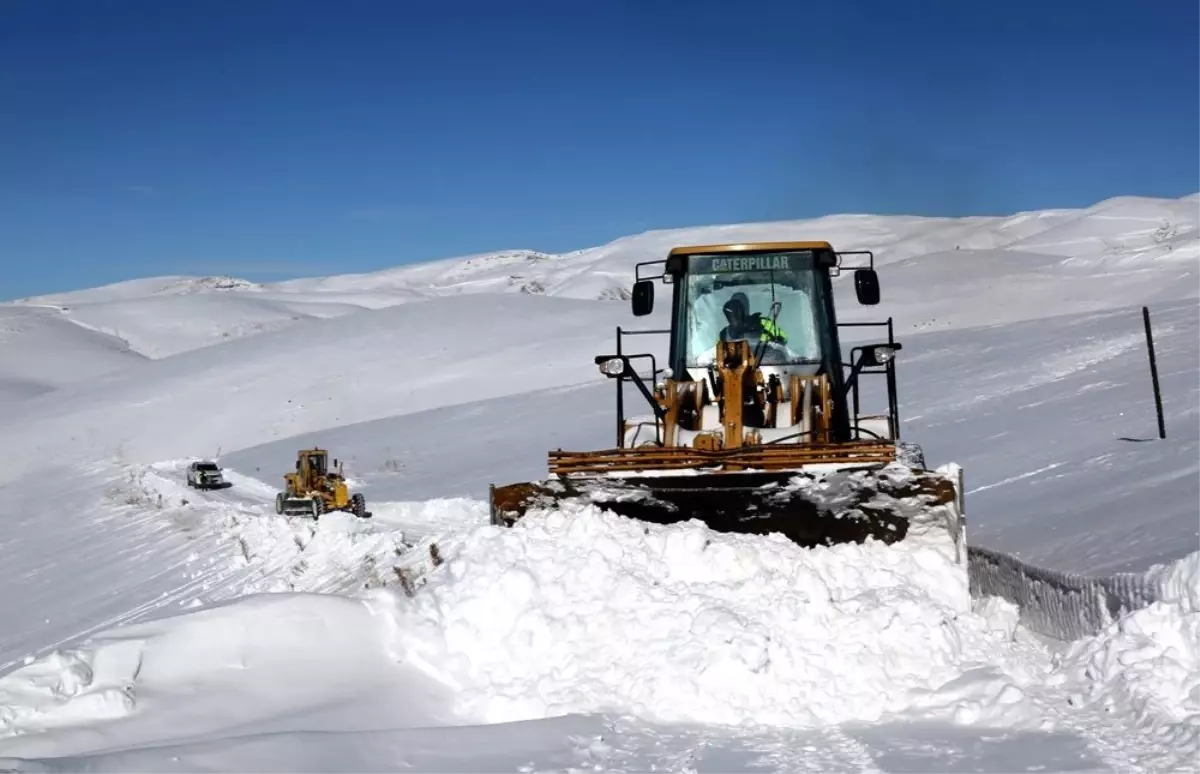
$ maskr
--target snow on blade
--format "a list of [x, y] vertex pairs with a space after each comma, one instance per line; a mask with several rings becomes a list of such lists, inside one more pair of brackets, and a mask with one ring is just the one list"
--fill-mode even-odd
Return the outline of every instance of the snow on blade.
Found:
[[939, 532], [890, 547], [874, 541], [806, 551], [778, 535], [764, 537], [715, 533], [695, 521], [661, 527], [631, 520], [575, 502], [555, 511], [532, 510], [513, 528], [486, 527], [475, 532], [402, 613], [397, 628], [408, 658], [439, 666], [439, 677], [461, 688], [461, 710], [485, 722], [522, 720], [575, 712], [630, 712], [656, 721], [807, 726], [877, 719], [906, 708], [910, 691], [926, 692], [957, 678], [968, 660], [982, 658], [998, 627], [972, 612], [967, 577], [955, 560], [951, 538]]

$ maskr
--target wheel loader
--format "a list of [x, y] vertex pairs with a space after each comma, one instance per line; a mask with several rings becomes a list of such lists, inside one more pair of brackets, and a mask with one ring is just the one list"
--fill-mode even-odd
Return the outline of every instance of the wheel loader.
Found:
[[344, 476], [343, 466], [335, 458], [333, 472], [328, 468], [328, 451], [318, 448], [300, 450], [297, 454], [294, 471], [284, 475], [285, 490], [276, 494], [276, 514], [309, 513], [316, 519], [326, 512], [339, 510], [348, 511], [359, 517], [369, 517], [370, 513], [366, 511], [365, 498], [360, 492], [350, 495]]
[[[915, 531], [943, 530], [952, 540], [958, 561], [966, 563], [961, 472], [954, 466], [927, 471], [921, 447], [900, 441], [894, 357], [900, 350], [890, 318], [884, 323], [838, 323], [831, 280], [851, 267], [858, 302], [870, 306], [879, 303], [879, 283], [871, 251], [838, 252], [826, 241], [721, 244], [675, 247], [664, 260], [637, 263], [631, 302], [635, 317], [652, 313], [656, 283], [671, 288], [670, 328], [628, 331], [618, 327], [615, 352], [594, 357], [600, 372], [617, 383], [616, 445], [610, 449], [549, 452], [549, 479], [489, 487], [491, 523], [512, 527], [531, 509], [554, 509], [567, 500], [595, 504], [620, 515], [661, 524], [697, 519], [716, 531], [761, 534], [777, 532], [807, 548], [874, 539], [892, 545]], [[653, 353], [628, 353], [623, 345], [626, 335], [667, 335], [667, 360], [662, 369]], [[865, 414], [859, 387], [870, 376], [881, 376], [885, 392], [880, 413]], [[878, 342], [854, 346], [843, 359], [839, 329], [873, 327], [881, 332]], [[624, 386], [631, 383], [648, 407], [643, 416], [626, 417]], [[849, 256], [866, 256], [856, 268], [842, 265]], [[648, 372], [637, 369], [633, 361], [648, 362]]]

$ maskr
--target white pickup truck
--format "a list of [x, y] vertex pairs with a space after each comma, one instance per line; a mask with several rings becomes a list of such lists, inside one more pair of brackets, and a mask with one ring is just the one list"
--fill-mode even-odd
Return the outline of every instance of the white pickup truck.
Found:
[[187, 483], [189, 487], [204, 489], [211, 488], [220, 488], [226, 485], [222, 472], [219, 466], [210, 461], [195, 461], [189, 464], [187, 472]]

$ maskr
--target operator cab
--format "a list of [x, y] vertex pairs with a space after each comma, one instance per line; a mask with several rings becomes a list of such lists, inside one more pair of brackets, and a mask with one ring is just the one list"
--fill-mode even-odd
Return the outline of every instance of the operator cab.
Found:
[[[324, 476], [327, 472], [327, 454], [322, 451], [314, 451], [303, 452], [303, 457], [304, 469], [307, 469], [311, 475], [318, 476]], [[302, 471], [302, 460], [298, 457], [296, 463], [296, 471]]]
[[813, 250], [783, 250], [745, 254], [705, 253], [684, 254], [683, 271], [677, 276], [679, 301], [675, 306], [674, 328], [678, 333], [670, 357], [673, 370], [682, 378], [701, 379], [715, 367], [718, 341], [746, 339], [765, 375], [776, 373], [781, 379], [793, 373], [805, 376], [815, 375], [823, 364], [823, 353], [830, 349], [822, 275], [816, 271]]
[[[831, 278], [840, 272], [842, 255], [869, 255], [872, 265], [853, 270], [858, 302], [869, 306], [879, 302], [879, 289], [870, 252], [836, 252], [828, 242], [768, 242], [758, 243], [690, 246], [673, 248], [666, 260], [639, 264], [632, 300], [633, 314], [642, 317], [653, 310], [655, 280], [672, 286], [670, 340], [665, 376], [679, 384], [704, 382], [709, 396], [720, 396], [718, 346], [722, 340], [745, 340], [763, 379], [762, 387], [794, 407], [757, 417], [748, 405], [743, 411], [743, 424], [765, 430], [765, 437], [791, 428], [800, 412], [807, 415], [810, 403], [817, 413], [828, 412], [825, 419], [834, 440], [850, 437], [850, 421], [843, 396], [845, 383]], [[716, 405], [705, 405], [697, 422], [686, 409], [677, 417], [682, 430], [719, 427]], [[642, 275], [642, 267], [662, 265], [661, 273]]]
[[[718, 340], [746, 339], [766, 378], [773, 373], [786, 384], [791, 375], [809, 377], [823, 373], [840, 382], [841, 362], [830, 270], [837, 270], [840, 258], [828, 242], [775, 242], [765, 243], [678, 247], [669, 252], [661, 280], [674, 286], [671, 324], [672, 332], [668, 362], [674, 379], [687, 381], [706, 379], [714, 368]], [[878, 303], [878, 285], [873, 269], [860, 269], [854, 274], [860, 302], [868, 304]], [[639, 279], [634, 288], [633, 314], [646, 315], [653, 309], [653, 278]]]

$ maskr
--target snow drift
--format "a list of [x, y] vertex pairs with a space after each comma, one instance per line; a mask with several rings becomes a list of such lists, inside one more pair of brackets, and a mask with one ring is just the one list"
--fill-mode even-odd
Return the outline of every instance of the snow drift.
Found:
[[0, 678], [0, 754], [16, 756], [54, 755], [147, 743], [169, 738], [243, 734], [305, 725], [318, 713], [329, 712], [336, 719], [344, 702], [384, 702], [390, 726], [439, 724], [454, 718], [445, 709], [449, 701], [443, 688], [414, 671], [396, 664], [387, 656], [386, 617], [367, 602], [335, 595], [283, 593], [250, 596], [181, 615], [107, 631], [86, 644], [56, 651]]
[[124, 370], [134, 371], [146, 362], [145, 358], [133, 350], [122, 340], [74, 323], [53, 308], [0, 306], [0, 354], [0, 398], [0, 416], [9, 412], [24, 398], [43, 394], [68, 384], [85, 381]]

